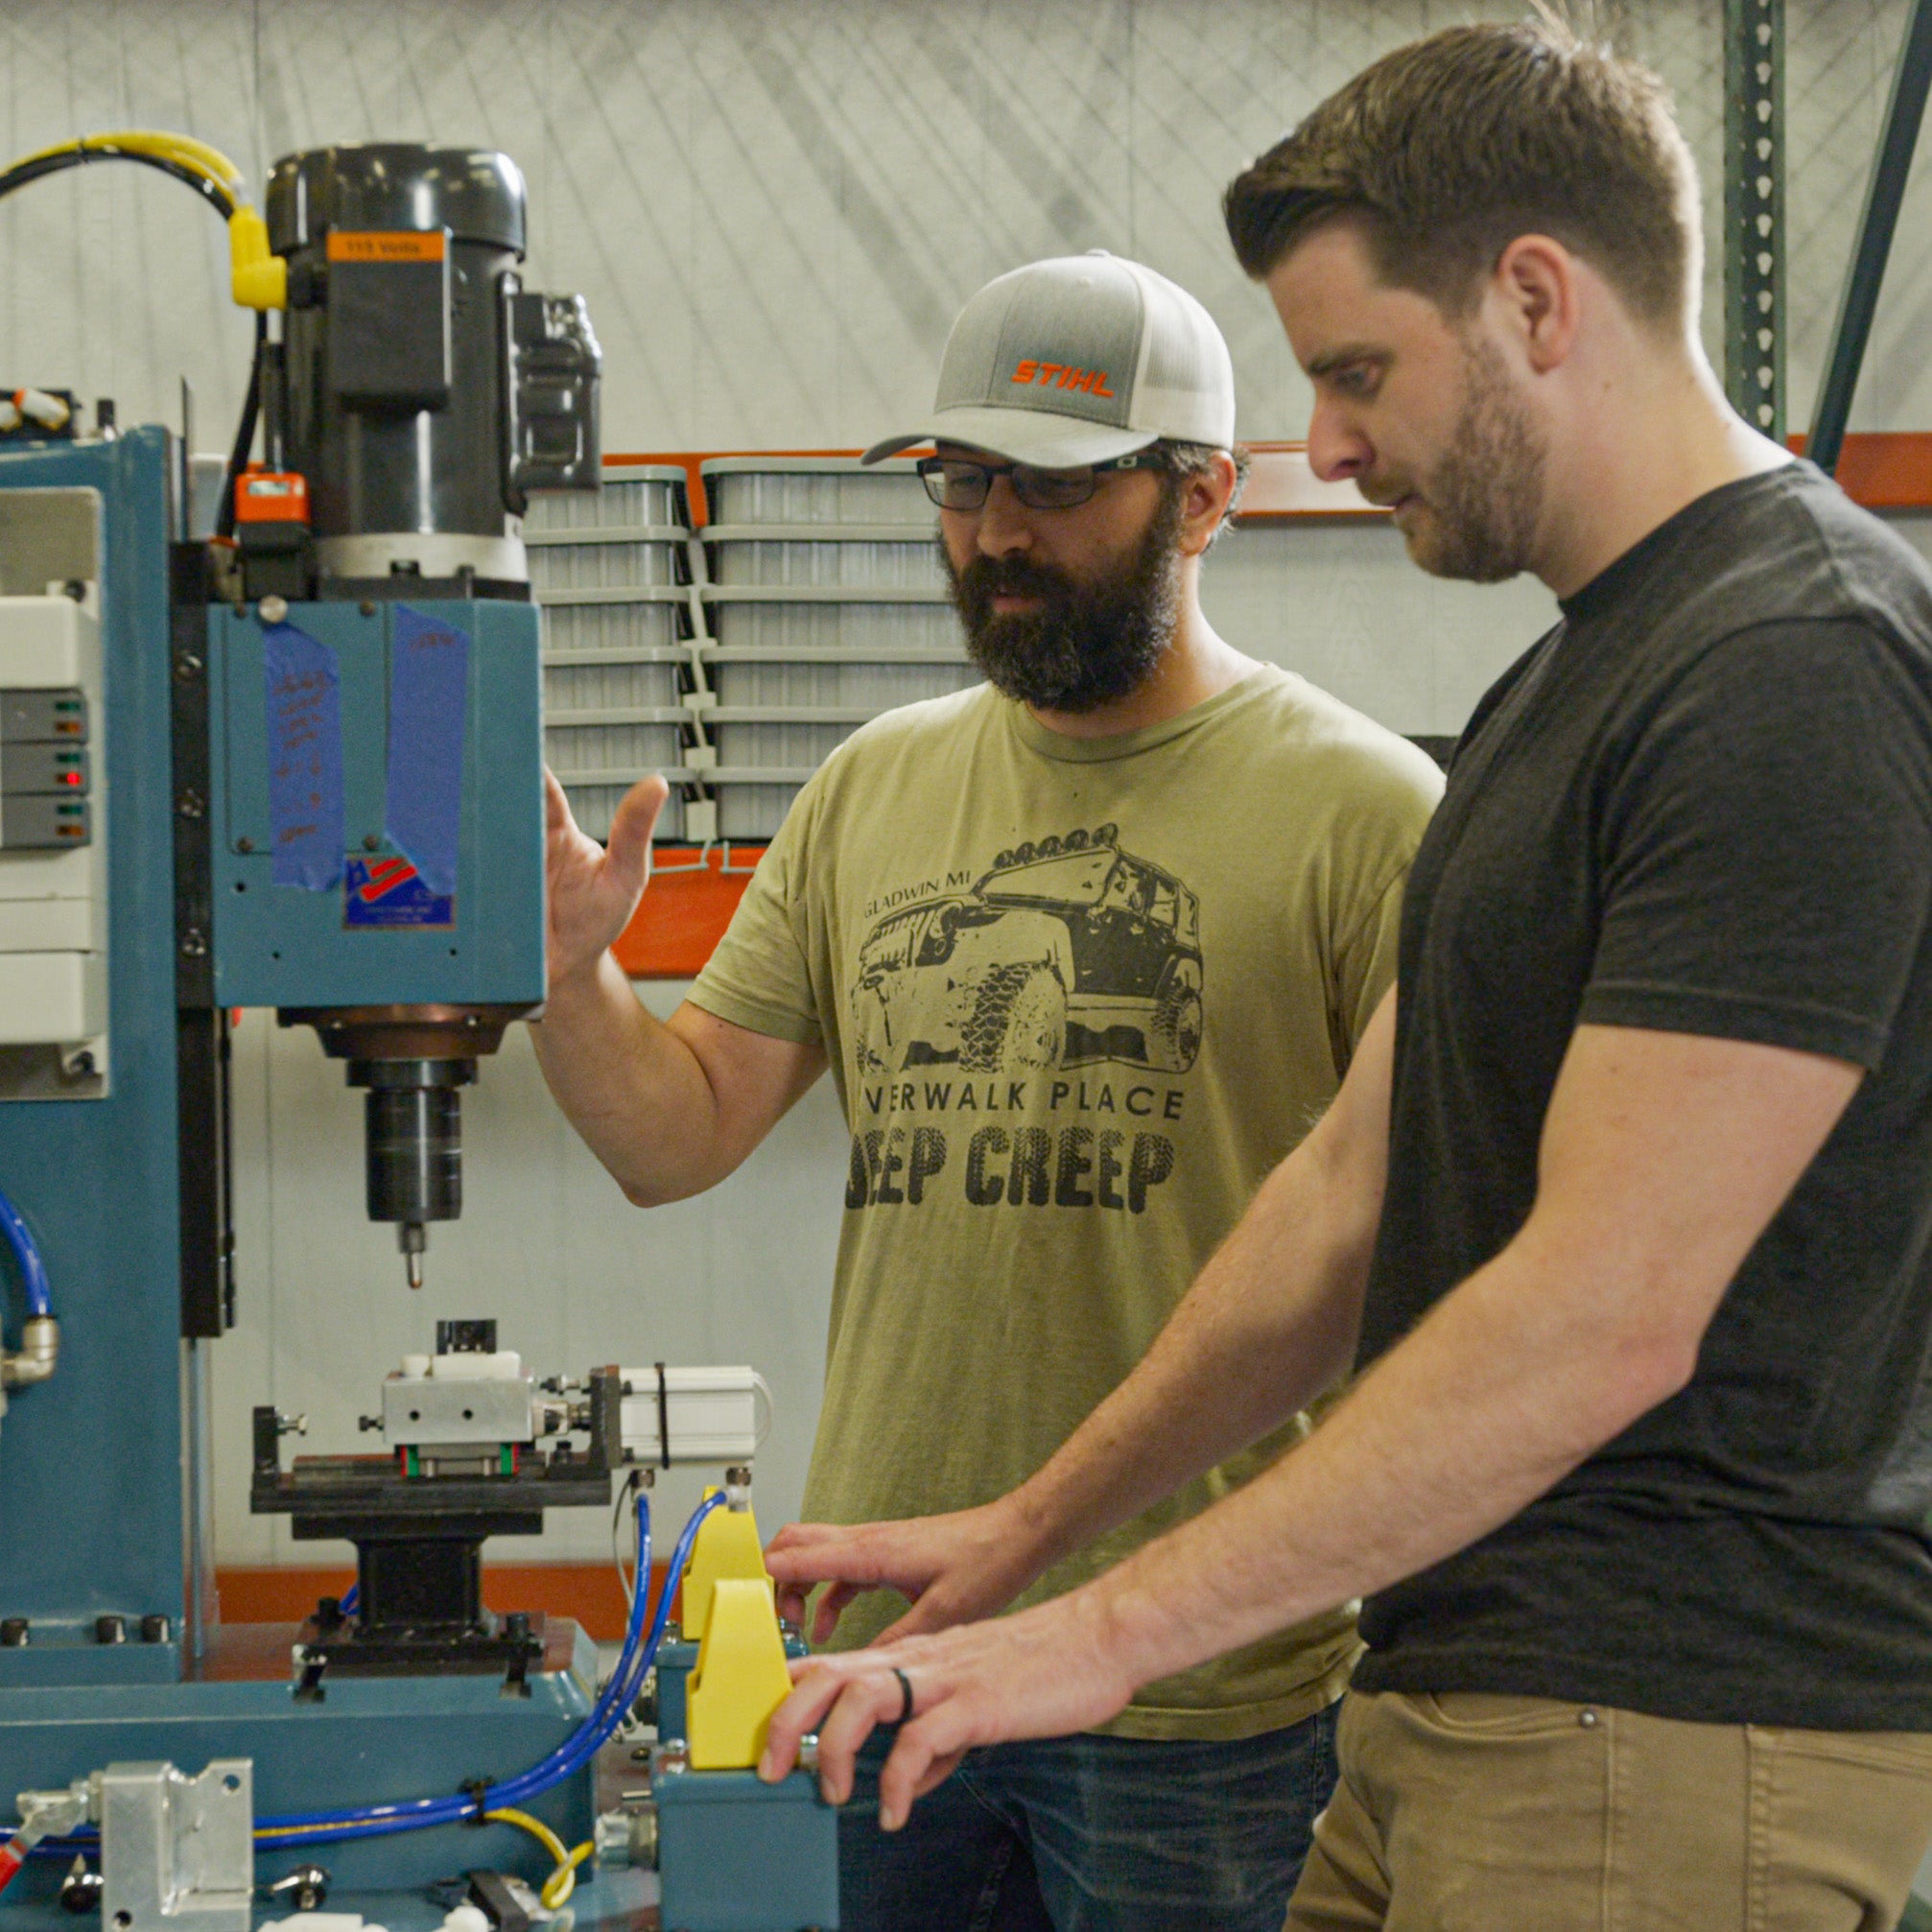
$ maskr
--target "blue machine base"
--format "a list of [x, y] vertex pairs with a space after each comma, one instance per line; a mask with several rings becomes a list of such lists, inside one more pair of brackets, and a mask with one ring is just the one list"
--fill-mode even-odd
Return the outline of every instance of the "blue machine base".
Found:
[[[797, 1771], [777, 1785], [766, 1785], [751, 1771], [690, 1771], [656, 1779], [663, 1932], [832, 1932], [838, 1924], [837, 1812], [819, 1798], [815, 1778]], [[657, 1726], [660, 1738], [681, 1738], [687, 1732], [688, 1680], [698, 1660], [698, 1643], [671, 1640], [661, 1647], [655, 1668]], [[786, 1647], [793, 1658], [808, 1654], [804, 1642], [792, 1637]]]
[[[498, 1676], [336, 1680], [320, 1704], [296, 1703], [289, 1680], [0, 1689], [0, 1813], [14, 1817], [13, 1795], [23, 1789], [59, 1788], [111, 1762], [167, 1760], [193, 1775], [214, 1757], [246, 1756], [253, 1760], [257, 1817], [457, 1792], [474, 1779], [504, 1780], [535, 1763], [576, 1732], [593, 1706], [597, 1647], [577, 1630], [571, 1667], [530, 1676], [529, 1698], [503, 1697]], [[266, 1884], [299, 1864], [320, 1862], [342, 1893], [409, 1893], [479, 1868], [512, 1873], [534, 1885], [548, 1875], [551, 1861], [538, 1843], [515, 1826], [459, 1825], [303, 1850], [292, 1843], [257, 1853], [257, 1880]], [[0, 1898], [0, 1929], [26, 1932], [75, 1922], [58, 1908], [60, 1861], [36, 1857]], [[572, 1846], [590, 1836], [593, 1821], [592, 1770], [588, 1767], [525, 1806]], [[287, 1916], [278, 1905], [261, 1916]]]
[[662, 1932], [832, 1932], [838, 1925], [837, 1811], [819, 1798], [815, 1777], [797, 1771], [777, 1784], [766, 1784], [748, 1771], [692, 1771], [661, 1776], [652, 1786], [657, 1810]]

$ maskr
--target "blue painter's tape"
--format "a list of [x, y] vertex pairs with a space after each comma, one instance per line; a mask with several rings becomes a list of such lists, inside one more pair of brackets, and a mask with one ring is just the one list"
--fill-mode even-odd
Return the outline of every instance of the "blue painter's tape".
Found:
[[398, 604], [395, 610], [390, 682], [386, 822], [387, 836], [413, 862], [432, 895], [448, 896], [456, 891], [460, 840], [470, 636], [466, 631]]
[[342, 876], [345, 839], [339, 674], [335, 650], [291, 624], [283, 623], [263, 625], [270, 799], [273, 884], [318, 891], [333, 888]]
[[448, 928], [454, 926], [454, 897], [433, 894], [415, 866], [402, 857], [369, 860], [351, 858], [346, 862], [344, 881], [344, 925], [350, 928]]

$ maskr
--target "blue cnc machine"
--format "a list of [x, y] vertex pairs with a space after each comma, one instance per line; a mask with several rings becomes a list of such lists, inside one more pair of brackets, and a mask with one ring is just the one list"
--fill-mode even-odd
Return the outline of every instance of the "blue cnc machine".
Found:
[[[0, 442], [0, 1234], [10, 1250], [0, 1345], [0, 1817], [19, 1796], [21, 1827], [0, 1853], [0, 1932], [98, 1909], [118, 1932], [244, 1932], [334, 1888], [396, 1932], [438, 1924], [457, 1876], [496, 1932], [523, 1932], [554, 1861], [539, 1837], [646, 1864], [650, 1837], [637, 1803], [599, 1824], [597, 1746], [631, 1719], [649, 1658], [640, 1604], [617, 1679], [601, 1691], [598, 1650], [576, 1625], [483, 1608], [480, 1551], [487, 1536], [536, 1530], [547, 1507], [607, 1505], [624, 1464], [699, 1459], [673, 1400], [719, 1401], [719, 1390], [604, 1368], [537, 1385], [485, 1323], [459, 1324], [385, 1385], [382, 1455], [282, 1457], [283, 1419], [256, 1410], [251, 1501], [307, 1536], [356, 1543], [358, 1592], [295, 1627], [223, 1627], [214, 1619], [207, 1396], [209, 1351], [234, 1318], [228, 1203], [227, 1011], [256, 1005], [314, 1030], [363, 1097], [368, 1213], [395, 1224], [409, 1282], [420, 1282], [431, 1224], [460, 1212], [460, 1088], [544, 991], [540, 630], [513, 522], [530, 489], [595, 485], [597, 350], [580, 299], [525, 293], [522, 178], [501, 154], [389, 145], [315, 151], [276, 164], [262, 223], [226, 183], [238, 294], [260, 313], [255, 369], [216, 543], [188, 540], [180, 451], [158, 428], [81, 438], [51, 406]], [[830, 1932], [837, 1916], [834, 1820], [804, 1773], [769, 1790], [742, 1771], [695, 1772], [676, 1749], [659, 1755], [671, 1932]], [[641, 1893], [583, 1864], [578, 1918], [635, 1917]], [[736, 1472], [713, 1509], [742, 1508], [748, 1472]]]

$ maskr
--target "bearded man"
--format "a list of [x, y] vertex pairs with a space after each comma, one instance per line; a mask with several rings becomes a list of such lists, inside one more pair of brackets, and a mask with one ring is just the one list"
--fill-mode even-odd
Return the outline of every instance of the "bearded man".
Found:
[[[832, 1524], [971, 1508], [1029, 1476], [1130, 1371], [1252, 1193], [1332, 1098], [1392, 975], [1402, 879], [1440, 789], [1424, 755], [1286, 671], [1249, 660], [1213, 634], [1198, 602], [1201, 561], [1237, 496], [1232, 370], [1224, 341], [1195, 299], [1145, 267], [1099, 253], [1038, 263], [998, 278], [970, 300], [948, 340], [933, 416], [867, 458], [935, 440], [922, 467], [970, 650], [987, 684], [891, 713], [856, 732], [805, 787], [689, 1001], [663, 1025], [643, 1011], [607, 950], [638, 903], [662, 782], [640, 785], [617, 813], [607, 853], [579, 833], [551, 787], [549, 1008], [535, 1034], [552, 1091], [631, 1199], [646, 1207], [710, 1188], [728, 1174], [828, 1068], [852, 1130], [822, 1416], [805, 1499], [808, 1515]], [[881, 1834], [870, 1758], [841, 1826], [841, 1924], [850, 1932], [1056, 1926], [1060, 1932], [1275, 1932], [1332, 1778], [1330, 1713], [1356, 1652], [1346, 1606], [1146, 1688], [1090, 1735], [988, 1750], [902, 1834]], [[1028, 1602], [1063, 1592], [1243, 1482], [1308, 1425], [1300, 1416], [1033, 1581]], [[904, 1600], [841, 1590], [819, 1602], [814, 1637], [854, 1647], [892, 1625]]]

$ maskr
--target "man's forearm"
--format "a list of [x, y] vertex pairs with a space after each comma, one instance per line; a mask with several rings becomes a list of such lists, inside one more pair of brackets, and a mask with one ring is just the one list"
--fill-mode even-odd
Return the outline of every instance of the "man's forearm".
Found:
[[1379, 1197], [1336, 1171], [1319, 1130], [1263, 1183], [1243, 1219], [1201, 1274], [1142, 1363], [1042, 1470], [1011, 1496], [1048, 1563], [1085, 1545], [1281, 1425], [1344, 1375], [1353, 1359]]
[[1138, 1684], [1152, 1681], [1393, 1584], [1456, 1552], [1506, 1521], [1689, 1377], [1695, 1350], [1636, 1336], [1612, 1314], [1592, 1322], [1586, 1269], [1528, 1233], [1439, 1306], [1425, 1323], [1367, 1374], [1313, 1436], [1237, 1494], [1142, 1550], [1089, 1587]]
[[544, 1018], [530, 1026], [540, 1065], [553, 1094], [577, 1131], [631, 1199], [649, 1206], [700, 1191], [721, 1178], [717, 1145], [718, 1103], [703, 1067], [690, 1047], [641, 1004], [614, 958], [606, 951], [594, 971], [552, 984]]

